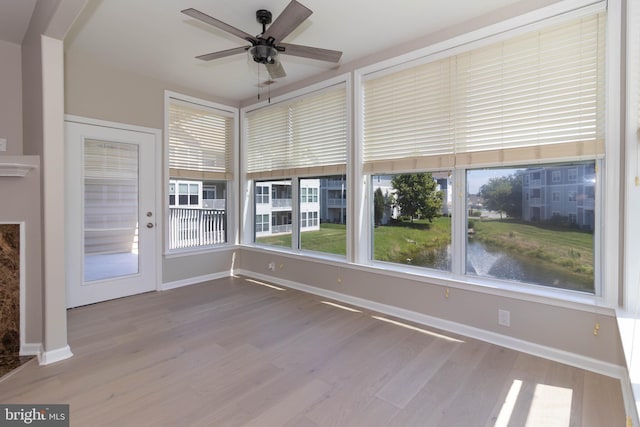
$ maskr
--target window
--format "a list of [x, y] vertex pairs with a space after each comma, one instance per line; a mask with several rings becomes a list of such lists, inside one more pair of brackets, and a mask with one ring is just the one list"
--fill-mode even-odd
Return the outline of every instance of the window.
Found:
[[[411, 265], [447, 271], [451, 270], [451, 218], [448, 214], [451, 208], [452, 193], [452, 181], [450, 172], [420, 172], [394, 175], [377, 175], [373, 177], [373, 214], [374, 218], [373, 241], [373, 260]], [[477, 212], [477, 208], [469, 206], [471, 214]], [[469, 220], [471, 229], [474, 221]]]
[[233, 178], [233, 155], [234, 151], [236, 114], [230, 108], [184, 96], [167, 92], [165, 95], [167, 148], [167, 154], [169, 169], [168, 208], [168, 250], [178, 249], [199, 248], [226, 243], [228, 230], [227, 215], [227, 182]]
[[[484, 207], [481, 217], [473, 222], [473, 232], [468, 234], [466, 253], [466, 272], [471, 275], [557, 287], [594, 293], [594, 203], [586, 203], [576, 214], [575, 207], [561, 210], [555, 204], [553, 209], [542, 200], [523, 197], [521, 184], [525, 176], [535, 169], [540, 173], [548, 169], [561, 167], [556, 165], [545, 166], [491, 169], [490, 175], [484, 170], [467, 170], [468, 188], [479, 188], [478, 194]], [[584, 170], [595, 163], [590, 162], [565, 166], [561, 166], [562, 170]], [[560, 199], [560, 192], [552, 192], [554, 202]], [[588, 197], [586, 192], [578, 193], [578, 199]], [[544, 191], [544, 187], [533, 191]]]
[[[291, 247], [292, 223], [292, 195], [291, 180], [260, 181], [255, 183], [255, 193], [257, 196], [259, 188], [262, 195], [259, 199], [256, 195], [256, 202], [254, 207], [256, 228], [255, 229], [255, 242], [264, 245]], [[266, 200], [268, 201], [269, 193], [271, 198], [270, 202], [264, 203], [266, 194]], [[262, 224], [259, 228], [258, 224]]]
[[[247, 169], [249, 178], [254, 181], [256, 198], [255, 216], [269, 212], [271, 216], [271, 228], [268, 233], [255, 234], [255, 243], [342, 255], [346, 254], [346, 200], [334, 205], [325, 204], [324, 197], [332, 197], [337, 189], [333, 186], [337, 180], [344, 186], [345, 180], [347, 149], [347, 98], [346, 83], [331, 84], [308, 94], [246, 112], [246, 135]], [[269, 185], [272, 202], [267, 205], [260, 205], [257, 187], [261, 185]], [[297, 200], [298, 206], [292, 206], [292, 194], [298, 194]], [[292, 239], [294, 229], [298, 238]], [[297, 215], [293, 219], [294, 209]]]
[[268, 233], [269, 231], [269, 214], [258, 214], [257, 216], [256, 214], [256, 219], [255, 230], [256, 234]]
[[[455, 277], [475, 283], [495, 279], [530, 285], [539, 285], [595, 293], [594, 225], [599, 213], [595, 208], [595, 174], [591, 174], [591, 181], [583, 180], [589, 170], [595, 170], [595, 159], [604, 156], [604, 62], [605, 13], [597, 13], [560, 22], [490, 44], [480, 42], [473, 48], [458, 47], [451, 56], [441, 53], [362, 74], [362, 170], [372, 177], [372, 259], [451, 271]], [[440, 222], [450, 221], [440, 237], [436, 233], [436, 219], [429, 223], [408, 200], [402, 202], [397, 183], [384, 192], [380, 181], [414, 176], [431, 172], [433, 181], [449, 176], [443, 183], [449, 192], [453, 181], [466, 185], [466, 195], [457, 193], [450, 211], [441, 213]], [[438, 262], [424, 249], [429, 245], [440, 250]], [[399, 224], [405, 228], [406, 234], [384, 235]], [[570, 190], [576, 192], [575, 203], [564, 203]], [[428, 192], [412, 197], [414, 203]]]
[[200, 197], [202, 185], [201, 181], [196, 182], [184, 181], [170, 181], [169, 186], [169, 206], [188, 207], [201, 207], [201, 202]]
[[269, 202], [269, 187], [267, 186], [256, 185], [256, 203], [259, 204], [268, 204]]
[[301, 197], [300, 210], [300, 249], [337, 255], [346, 256], [346, 226], [347, 214], [346, 191], [346, 175], [336, 175], [311, 178], [301, 178], [299, 182], [301, 193], [305, 190], [306, 198]]
[[574, 191], [569, 191], [568, 194], [568, 201], [571, 202], [575, 202], [576, 200], [576, 192]]

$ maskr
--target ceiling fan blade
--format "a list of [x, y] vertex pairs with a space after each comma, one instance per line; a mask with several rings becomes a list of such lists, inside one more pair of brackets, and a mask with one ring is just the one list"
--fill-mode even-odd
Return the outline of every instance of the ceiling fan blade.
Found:
[[249, 47], [237, 47], [239, 48], [234, 48], [216, 52], [196, 56], [196, 58], [204, 61], [208, 61], [225, 57], [237, 54], [246, 52]]
[[271, 64], [265, 64], [266, 67], [271, 79], [286, 77], [286, 73], [280, 61], [275, 62], [277, 63]]
[[183, 13], [193, 18], [210, 25], [225, 31], [229, 33], [252, 43], [256, 41], [255, 37], [243, 31], [223, 22], [204, 13], [192, 8], [188, 8], [181, 11]]
[[280, 43], [278, 47], [283, 47], [286, 49], [282, 53], [290, 55], [326, 61], [337, 63], [340, 59], [342, 52], [338, 51], [313, 47], [298, 45], [294, 44]]
[[314, 12], [309, 9], [295, 0], [292, 0], [266, 31], [262, 36], [265, 40], [272, 36], [277, 41], [282, 40], [294, 30]]

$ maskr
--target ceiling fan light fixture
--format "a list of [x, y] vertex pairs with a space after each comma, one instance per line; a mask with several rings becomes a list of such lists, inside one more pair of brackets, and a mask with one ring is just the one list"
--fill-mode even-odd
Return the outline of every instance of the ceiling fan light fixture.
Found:
[[277, 57], [277, 50], [272, 46], [262, 44], [258, 44], [249, 48], [249, 54], [255, 62], [265, 64], [272, 64], [276, 63]]

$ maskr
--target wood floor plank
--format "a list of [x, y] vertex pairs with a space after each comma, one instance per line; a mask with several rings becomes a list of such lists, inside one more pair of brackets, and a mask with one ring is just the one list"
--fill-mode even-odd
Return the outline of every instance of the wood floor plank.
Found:
[[72, 426], [311, 426], [525, 426], [530, 425], [603, 426], [624, 425], [625, 414], [618, 380], [464, 337], [452, 342], [436, 334], [450, 335], [418, 325], [413, 325], [363, 310], [348, 311], [326, 303], [322, 298], [287, 289], [279, 291], [236, 276], [163, 292], [154, 292], [74, 309], [68, 311], [69, 341], [75, 357], [45, 367], [29, 362], [14, 373], [0, 379], [0, 403], [69, 403]]

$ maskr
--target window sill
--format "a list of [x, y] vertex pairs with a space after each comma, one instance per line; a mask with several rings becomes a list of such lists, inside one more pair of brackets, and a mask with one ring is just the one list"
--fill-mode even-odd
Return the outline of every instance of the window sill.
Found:
[[492, 279], [463, 275], [457, 275], [449, 272], [425, 269], [420, 268], [373, 261], [367, 266], [379, 272], [395, 277], [401, 277], [451, 288], [483, 293], [497, 296], [531, 302], [536, 302], [554, 306], [562, 307], [597, 313], [611, 316], [615, 315], [613, 308], [606, 304], [602, 297], [579, 292], [530, 284], [522, 284], [496, 279]]
[[176, 249], [164, 252], [164, 258], [168, 259], [184, 257], [189, 256], [193, 256], [218, 252], [226, 251], [237, 248], [237, 245], [227, 243], [219, 245], [202, 247], [192, 248]]
[[275, 252], [285, 256], [289, 256], [303, 260], [310, 260], [335, 265], [347, 265], [351, 268], [368, 272], [374, 272], [396, 278], [402, 278], [428, 284], [474, 292], [478, 292], [501, 297], [590, 312], [615, 317], [615, 310], [600, 297], [584, 293], [536, 285], [521, 284], [495, 279], [487, 279], [465, 275], [461, 276], [449, 272], [425, 269], [376, 261], [372, 261], [367, 264], [356, 264], [348, 263], [344, 257], [308, 251], [296, 251], [286, 248], [252, 244], [242, 246], [248, 249]]

